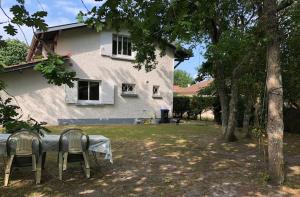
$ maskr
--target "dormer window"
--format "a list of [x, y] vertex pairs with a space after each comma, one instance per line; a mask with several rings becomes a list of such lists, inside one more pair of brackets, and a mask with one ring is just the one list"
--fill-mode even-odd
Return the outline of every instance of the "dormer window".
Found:
[[131, 40], [129, 36], [113, 34], [113, 40], [112, 47], [113, 55], [118, 55], [131, 56], [132, 53], [131, 49], [132, 45], [131, 44]]

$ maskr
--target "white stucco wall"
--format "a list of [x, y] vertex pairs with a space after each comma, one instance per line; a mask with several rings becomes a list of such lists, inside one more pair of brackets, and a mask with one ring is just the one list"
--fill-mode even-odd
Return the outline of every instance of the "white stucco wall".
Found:
[[[58, 119], [110, 119], [151, 117], [155, 114], [158, 119], [160, 116], [160, 109], [164, 108], [172, 111], [173, 97], [172, 85], [173, 83], [173, 68], [174, 64], [172, 51], [168, 50], [167, 55], [161, 58], [158, 56], [158, 64], [156, 69], [147, 74], [143, 69], [139, 71], [133, 67], [133, 61], [115, 59], [101, 55], [101, 51], [104, 46], [112, 41], [112, 32], [106, 31], [97, 33], [89, 29], [81, 28], [71, 30], [63, 31], [59, 34], [56, 48], [56, 52], [61, 55], [70, 55], [73, 66], [70, 68], [76, 71], [78, 78], [85, 79], [112, 81], [115, 85], [115, 100], [113, 105], [104, 105], [82, 106], [74, 104], [67, 104], [65, 101], [65, 92], [64, 87], [59, 87], [47, 84], [47, 81], [38, 73], [31, 69], [27, 69], [21, 72], [5, 73], [0, 76], [6, 82], [8, 92], [17, 99], [23, 111], [23, 116], [25, 119], [28, 115], [40, 121], [45, 121], [53, 125], [58, 124]], [[122, 83], [136, 83], [137, 98], [125, 97], [121, 96], [122, 88]], [[156, 99], [152, 98], [152, 89], [153, 85], [159, 85], [162, 99]]]

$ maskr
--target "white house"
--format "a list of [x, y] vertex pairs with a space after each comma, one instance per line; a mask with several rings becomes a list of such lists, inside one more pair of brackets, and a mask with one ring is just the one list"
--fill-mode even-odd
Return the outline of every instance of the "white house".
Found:
[[[166, 55], [162, 57], [157, 56], [158, 65], [156, 69], [150, 72], [146, 73], [143, 69], [139, 71], [133, 67], [133, 61], [135, 57], [135, 52], [131, 50], [131, 45], [130, 36], [127, 31], [123, 30], [118, 32], [109, 30], [104, 30], [98, 33], [84, 24], [78, 23], [74, 23], [49, 28], [47, 32], [38, 33], [38, 37], [43, 40], [43, 42], [33, 39], [28, 57], [29, 63], [13, 66], [5, 69], [5, 72], [0, 74], [1, 79], [5, 81], [8, 93], [14, 96], [22, 109], [24, 120], [29, 116], [39, 121], [44, 121], [51, 125], [64, 124], [91, 124], [114, 123], [133, 123], [139, 118], [160, 118], [160, 109], [168, 109], [171, 116], [173, 101], [173, 81], [174, 61], [186, 58], [187, 54], [183, 51], [178, 50], [170, 44], [166, 51]], [[45, 56], [45, 44], [57, 54], [70, 57], [70, 69], [76, 71], [79, 81], [75, 83], [74, 89], [66, 86], [61, 86], [49, 85], [45, 79], [37, 72], [33, 70], [35, 63], [34, 57], [42, 54]]]

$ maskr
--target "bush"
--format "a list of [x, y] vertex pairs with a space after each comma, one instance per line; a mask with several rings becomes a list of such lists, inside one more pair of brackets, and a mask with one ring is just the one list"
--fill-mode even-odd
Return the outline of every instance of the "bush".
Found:
[[217, 124], [221, 125], [222, 124], [221, 111], [221, 106], [219, 100], [219, 98], [217, 97], [215, 97], [213, 105], [213, 108], [214, 120]]
[[190, 110], [190, 101], [191, 97], [179, 96], [175, 96], [173, 99], [173, 112], [175, 115], [175, 117], [179, 117], [182, 118], [182, 116], [185, 112], [189, 112]]
[[27, 47], [23, 42], [16, 40], [5, 40], [3, 44], [0, 47], [0, 64], [7, 66], [18, 64], [24, 62], [25, 62], [26, 57], [27, 53]]
[[215, 97], [205, 96], [194, 96], [190, 99], [190, 103], [191, 113], [194, 115], [192, 116], [197, 116], [197, 115], [202, 113], [205, 110], [213, 107], [213, 102], [214, 104]]
[[192, 96], [194, 97], [179, 96], [175, 96], [173, 99], [173, 112], [175, 117], [179, 117], [182, 118], [182, 115], [187, 112], [189, 116], [192, 115], [195, 117], [196, 116], [199, 114], [201, 114], [202, 111], [209, 108], [213, 108], [213, 103], [215, 103], [216, 98], [214, 97]]
[[284, 124], [284, 130], [287, 132], [296, 133], [300, 133], [300, 129], [299, 122], [298, 122], [300, 119], [300, 110], [296, 108], [292, 107], [284, 107], [284, 114], [283, 118]]

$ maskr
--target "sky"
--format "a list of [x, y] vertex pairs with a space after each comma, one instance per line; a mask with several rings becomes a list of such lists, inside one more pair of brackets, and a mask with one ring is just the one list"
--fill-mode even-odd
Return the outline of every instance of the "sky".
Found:
[[[85, 11], [85, 7], [81, 2], [81, 0], [25, 0], [25, 6], [31, 13], [40, 10], [44, 10], [48, 12], [48, 16], [46, 18], [46, 22], [49, 26], [53, 26], [58, 25], [69, 23], [76, 22], [76, 17], [79, 11]], [[194, 78], [197, 74], [197, 68], [204, 60], [202, 54], [205, 49], [200, 46], [198, 46], [193, 50], [194, 56], [187, 60], [182, 63], [176, 68], [187, 71]], [[5, 39], [10, 38], [19, 39], [30, 44], [33, 34], [31, 29], [27, 27], [21, 27], [25, 35], [25, 38], [22, 34], [20, 30], [18, 30], [18, 34], [16, 36], [12, 37], [6, 34], [3, 29], [4, 24], [0, 25], [0, 35]], [[16, 4], [16, 0], [0, 0], [1, 6], [10, 17], [12, 16], [9, 9], [12, 5]], [[85, 4], [89, 9], [94, 6], [101, 5], [101, 2], [97, 2], [93, 0], [83, 0]], [[0, 11], [0, 23], [8, 21], [4, 14]]]

